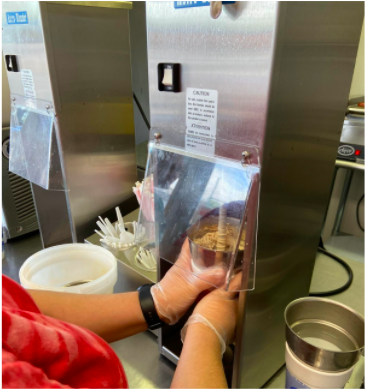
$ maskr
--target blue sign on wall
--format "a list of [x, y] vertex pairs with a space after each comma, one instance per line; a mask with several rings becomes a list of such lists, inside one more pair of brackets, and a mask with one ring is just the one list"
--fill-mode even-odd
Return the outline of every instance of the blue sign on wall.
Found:
[[17, 12], [8, 12], [6, 13], [7, 23], [10, 24], [28, 24], [28, 20], [27, 13], [26, 11], [19, 11]]
[[[195, 7], [210, 6], [210, 1], [174, 1], [174, 5], [175, 9], [188, 8]], [[231, 4], [236, 2], [234, 1], [224, 1], [221, 3], [226, 4]]]

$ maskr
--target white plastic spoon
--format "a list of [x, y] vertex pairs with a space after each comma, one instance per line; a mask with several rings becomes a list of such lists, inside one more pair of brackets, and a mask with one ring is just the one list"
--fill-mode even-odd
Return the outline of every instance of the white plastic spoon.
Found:
[[104, 239], [106, 239], [106, 236], [101, 233], [100, 231], [96, 230], [94, 230], [96, 233]]
[[109, 220], [109, 218], [108, 220], [106, 217], [105, 222], [107, 226], [108, 232], [109, 230], [109, 235], [114, 236], [112, 237], [118, 238], [118, 235], [115, 230], [113, 226]]
[[110, 235], [108, 230], [101, 222], [97, 221], [97, 223], [96, 223], [100, 229], [106, 236]]

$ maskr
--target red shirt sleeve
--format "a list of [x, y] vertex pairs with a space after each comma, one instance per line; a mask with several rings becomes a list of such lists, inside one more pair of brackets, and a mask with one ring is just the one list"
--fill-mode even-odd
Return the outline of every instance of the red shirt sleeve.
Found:
[[30, 295], [19, 285], [3, 275], [2, 280], [2, 343], [2, 386], [11, 388], [29, 387], [36, 388], [40, 387], [57, 388], [63, 387], [86, 388], [127, 388], [127, 381], [125, 373], [117, 356], [107, 343], [95, 334], [83, 328], [42, 315]]
[[11, 388], [25, 388], [30, 387], [37, 388], [70, 388], [70, 386], [64, 385], [54, 380], [49, 379], [42, 370], [33, 366], [27, 362], [17, 361], [15, 355], [3, 349], [2, 352], [2, 379], [4, 387]]

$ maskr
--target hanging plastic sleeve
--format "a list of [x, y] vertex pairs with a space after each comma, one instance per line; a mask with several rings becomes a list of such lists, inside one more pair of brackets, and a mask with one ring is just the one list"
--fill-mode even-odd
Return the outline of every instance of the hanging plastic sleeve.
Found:
[[33, 108], [16, 105], [12, 107], [10, 127], [10, 141], [9, 164], [9, 170], [14, 173], [47, 190], [65, 190], [61, 166], [61, 162], [54, 125], [54, 113], [46, 113]]

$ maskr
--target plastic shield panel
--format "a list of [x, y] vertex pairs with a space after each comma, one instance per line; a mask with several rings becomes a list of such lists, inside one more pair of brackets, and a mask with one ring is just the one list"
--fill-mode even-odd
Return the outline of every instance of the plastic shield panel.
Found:
[[220, 272], [223, 276], [213, 285], [228, 290], [232, 277], [242, 278], [241, 286], [233, 289], [240, 290], [249, 290], [254, 289], [256, 249], [257, 211], [260, 167], [251, 165], [244, 166], [239, 162], [217, 157], [199, 156], [183, 150], [150, 142], [149, 147], [149, 156], [142, 191], [142, 198], [136, 237], [136, 244], [152, 251], [154, 255], [178, 266], [182, 263], [178, 259], [185, 241], [184, 250], [188, 250], [191, 257], [187, 270], [199, 277], [212, 267], [221, 268]]
[[65, 190], [64, 186], [60, 160], [54, 126], [54, 115], [45, 113], [29, 107], [16, 106], [12, 108], [10, 131], [10, 153], [9, 170], [18, 175], [46, 189], [57, 190]]

